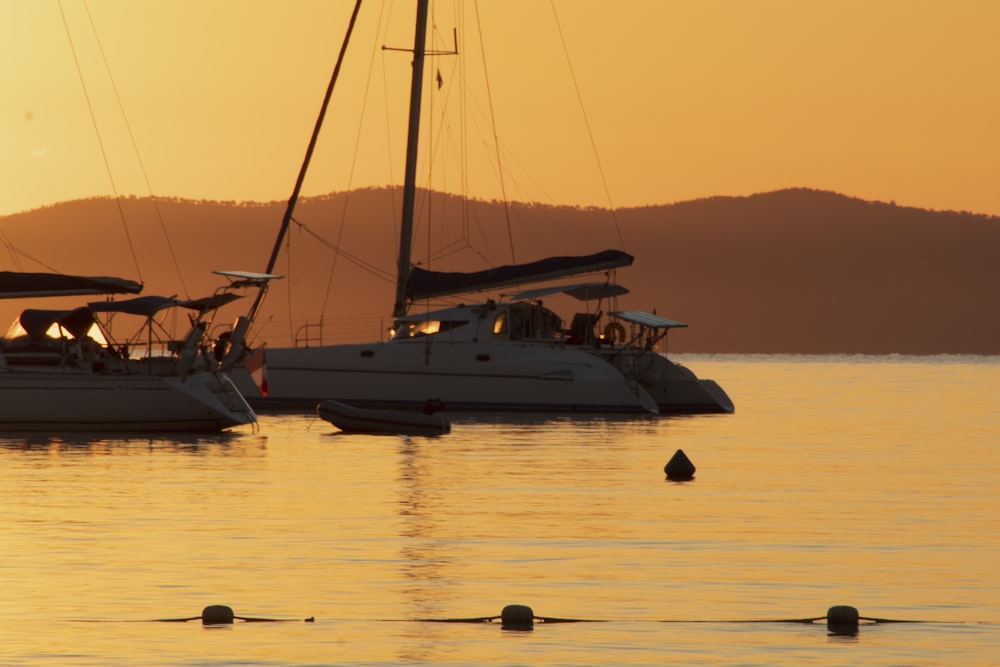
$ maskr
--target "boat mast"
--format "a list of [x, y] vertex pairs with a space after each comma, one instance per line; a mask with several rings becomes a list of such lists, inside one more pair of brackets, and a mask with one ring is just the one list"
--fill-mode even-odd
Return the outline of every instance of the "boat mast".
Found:
[[393, 317], [403, 317], [406, 313], [406, 286], [410, 271], [412, 238], [415, 204], [417, 154], [418, 145], [422, 88], [429, 0], [418, 0], [414, 43], [408, 128], [399, 252], [397, 267], [397, 281]]
[[[357, 18], [361, 4], [361, 0], [356, 0], [334, 69], [332, 74], [302, 163], [291, 195], [288, 201], [274, 246], [264, 273], [271, 274], [274, 270], [283, 243], [290, 225], [293, 215], [320, 132], [346, 52]], [[259, 311], [266, 291], [261, 288], [251, 309], [252, 320]]]

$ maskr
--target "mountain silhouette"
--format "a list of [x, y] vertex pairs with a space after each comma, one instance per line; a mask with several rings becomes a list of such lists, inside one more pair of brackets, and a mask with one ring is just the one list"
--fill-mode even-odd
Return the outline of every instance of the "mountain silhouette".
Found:
[[[420, 220], [434, 218], [434, 226], [418, 223], [413, 254], [424, 266], [444, 270], [472, 270], [555, 255], [585, 254], [613, 246], [636, 255], [634, 266], [620, 271], [617, 279], [631, 290], [621, 307], [652, 310], [691, 326], [670, 334], [671, 353], [1000, 354], [1000, 266], [995, 257], [1000, 245], [1000, 218], [966, 212], [934, 211], [858, 199], [826, 191], [791, 189], [742, 197], [717, 197], [673, 204], [616, 210], [478, 201], [437, 193], [419, 193]], [[0, 218], [8, 255], [0, 269], [123, 276], [144, 281], [146, 294], [206, 296], [219, 284], [212, 269], [264, 270], [286, 204], [197, 201], [156, 198], [94, 199], [72, 201]], [[318, 329], [301, 330], [303, 324], [324, 318], [323, 343], [369, 340], [385, 335], [392, 303], [399, 210], [399, 189], [377, 188], [303, 199], [275, 271], [287, 277], [274, 285], [259, 321], [259, 336], [270, 345], [286, 345], [307, 333], [317, 339]], [[0, 316], [11, 322], [25, 303], [0, 301]], [[567, 321], [580, 305], [554, 299], [551, 304]]]

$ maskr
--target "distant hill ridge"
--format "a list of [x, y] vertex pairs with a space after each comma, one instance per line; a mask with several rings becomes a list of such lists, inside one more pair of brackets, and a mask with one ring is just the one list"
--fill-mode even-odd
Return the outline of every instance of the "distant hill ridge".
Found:
[[[670, 351], [698, 353], [1000, 354], [1000, 218], [966, 212], [935, 211], [862, 200], [831, 192], [798, 188], [738, 197], [717, 197], [616, 211], [619, 234], [605, 209], [525, 204], [474, 203], [468, 207], [459, 197], [437, 194], [423, 202], [455, 229], [465, 229], [465, 249], [433, 263], [449, 270], [470, 270], [510, 262], [507, 215], [520, 262], [551, 254], [579, 254], [624, 245], [637, 258], [634, 266], [620, 273], [619, 280], [631, 289], [627, 304], [688, 322], [691, 328], [670, 334]], [[369, 339], [385, 328], [392, 299], [392, 284], [340, 256], [328, 291], [328, 275], [338, 246], [359, 260], [391, 273], [395, 263], [398, 189], [376, 188], [302, 200], [295, 217], [305, 226], [292, 229], [292, 262], [278, 267], [289, 276], [268, 297], [263, 332], [270, 344], [286, 345], [304, 319], [317, 320], [325, 302], [327, 321], [345, 320], [326, 340]], [[183, 274], [183, 282], [171, 260], [152, 198], [125, 198], [121, 203], [148, 293], [182, 294], [181, 282], [196, 296], [214, 287], [213, 268], [264, 269], [284, 207], [284, 202], [248, 203], [155, 199]], [[68, 202], [0, 218], [8, 246], [19, 249], [19, 267], [9, 258], [0, 269], [42, 270], [33, 257], [62, 272], [137, 276], [115, 201], [100, 198]], [[12, 319], [19, 304], [0, 304], [0, 314]], [[418, 247], [428, 235], [424, 228], [418, 232]], [[564, 318], [572, 312], [557, 305]]]

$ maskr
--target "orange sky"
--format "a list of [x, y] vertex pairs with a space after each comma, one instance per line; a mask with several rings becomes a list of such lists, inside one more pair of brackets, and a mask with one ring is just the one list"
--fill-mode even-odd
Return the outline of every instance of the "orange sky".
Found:
[[[433, 186], [462, 191], [455, 167], [461, 156], [494, 146], [491, 116], [502, 149], [507, 197], [567, 204], [609, 204], [594, 155], [598, 155], [613, 206], [665, 203], [714, 195], [738, 195], [796, 186], [829, 189], [855, 196], [923, 207], [1000, 214], [1000, 39], [1000, 3], [990, 0], [839, 0], [832, 2], [801, 0], [614, 0], [481, 0], [438, 4], [434, 44], [448, 47], [457, 26], [463, 58], [444, 57], [429, 67], [445, 81], [440, 91], [428, 92], [429, 115], [441, 114], [425, 147], [436, 146]], [[63, 23], [66, 16], [118, 192], [226, 200], [282, 200], [291, 190], [353, 3], [348, 0], [218, 0], [146, 0], [7, 0], [0, 4], [0, 216], [64, 200], [112, 193]], [[412, 43], [412, 0], [366, 4], [305, 194], [400, 181], [409, 55], [380, 50], [382, 44], [405, 47]], [[499, 197], [496, 162], [470, 159], [468, 194]], [[138, 165], [94, 40], [93, 20], [151, 187]], [[479, 77], [485, 55], [490, 87], [468, 85], [464, 121], [456, 114], [458, 79]], [[576, 78], [574, 87], [553, 15], [554, 6]], [[462, 121], [470, 127], [467, 149], [457, 139]], [[577, 89], [590, 127], [584, 124]]]

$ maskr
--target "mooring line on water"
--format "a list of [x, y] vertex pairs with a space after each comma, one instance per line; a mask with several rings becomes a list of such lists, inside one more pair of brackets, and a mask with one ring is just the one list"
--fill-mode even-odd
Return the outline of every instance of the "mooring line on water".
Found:
[[[376, 622], [403, 622], [426, 623], [443, 623], [470, 624], [502, 622], [504, 620], [500, 614], [491, 616], [464, 618], [425, 618], [403, 619], [376, 619]], [[552, 624], [557, 623], [599, 623], [622, 622], [636, 622], [634, 621], [618, 621], [603, 619], [580, 619], [549, 617], [540, 617], [536, 616], [532, 618], [535, 622]]]
[[[538, 623], [650, 623], [673, 624], [813, 624], [826, 621], [827, 617], [769, 619], [593, 619], [546, 617], [536, 617], [532, 619]], [[459, 618], [423, 618], [401, 619], [374, 619], [373, 622], [402, 623], [445, 623], [468, 624], [491, 623], [502, 621], [502, 617], [498, 615], [481, 617]], [[872, 617], [859, 617], [859, 620], [871, 624], [909, 623], [924, 624], [967, 624], [967, 621], [942, 621], [876, 618]], [[976, 621], [975, 623], [990, 623]]]
[[[855, 607], [844, 605], [831, 606], [824, 616], [798, 618], [743, 619], [604, 619], [537, 616], [531, 608], [525, 605], [513, 604], [505, 606], [500, 614], [471, 617], [420, 618], [402, 619], [376, 619], [368, 622], [480, 624], [500, 623], [502, 629], [529, 630], [538, 624], [607, 623], [719, 624], [793, 624], [812, 625], [825, 622], [828, 629], [835, 634], [855, 634], [860, 627], [883, 624], [969, 624], [965, 621], [951, 622], [862, 616]], [[199, 621], [206, 626], [230, 625], [238, 621], [245, 623], [315, 622], [315, 616], [302, 619], [238, 616], [227, 605], [211, 605], [204, 608], [200, 616], [130, 620], [103, 620], [71, 619], [77, 622], [127, 622], [182, 623]], [[342, 621], [352, 621], [365, 619], [338, 619]], [[989, 622], [975, 622], [980, 624], [993, 625]]]
[[[203, 616], [193, 616], [195, 617], [175, 618], [141, 619], [69, 619], [70, 622], [89, 623], [184, 623], [194, 621], [204, 621]], [[234, 621], [239, 621], [247, 623], [266, 623], [303, 622], [310, 623], [315, 622], [315, 617], [301, 618], [266, 618], [234, 616]]]
[[[681, 624], [815, 624], [828, 620], [825, 616], [820, 617], [796, 619], [621, 619], [589, 619], [546, 617], [533, 617], [535, 623], [548, 624], [597, 623], [637, 623]], [[491, 616], [464, 618], [421, 618], [399, 619], [390, 618], [374, 619], [333, 619], [341, 622], [410, 623], [475, 624], [485, 624], [501, 622], [502, 618], [497, 615]], [[948, 621], [859, 617], [860, 621], [873, 625], [880, 624], [988, 625], [996, 625], [991, 621]], [[133, 619], [68, 619], [69, 622], [88, 623], [182, 623], [203, 620], [201, 616], [179, 618]], [[299, 618], [265, 618], [234, 616], [234, 620], [249, 623], [261, 622], [278, 623], [315, 622], [315, 617]]]
[[[270, 623], [293, 622], [315, 622], [315, 617], [309, 617], [304, 619], [296, 618], [265, 618], [253, 617], [233, 616], [234, 620], [250, 623], [261, 623], [266, 622]], [[147, 622], [186, 622], [198, 620], [205, 622], [205, 619], [201, 616], [195, 617], [171, 619], [152, 619]]]
[[646, 621], [632, 620], [592, 619], [536, 616], [530, 606], [513, 604], [506, 606], [500, 615], [482, 616], [463, 618], [433, 618], [411, 619], [410, 622], [467, 623], [494, 623], [499, 621], [504, 629], [521, 630], [531, 630], [535, 624], [572, 623], [647, 622], [680, 624], [685, 623], [714, 624], [795, 624], [812, 625], [824, 622], [831, 633], [838, 634], [854, 634], [863, 626], [882, 624], [911, 623], [942, 623], [935, 621], [862, 616], [855, 607], [847, 605], [837, 605], [830, 607], [824, 616], [798, 618], [744, 619], [686, 619], [650, 620]]

